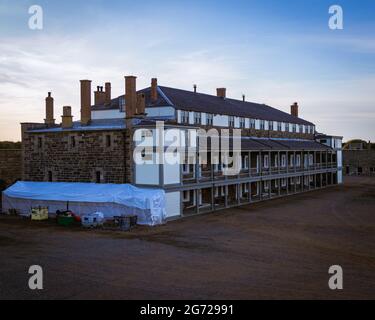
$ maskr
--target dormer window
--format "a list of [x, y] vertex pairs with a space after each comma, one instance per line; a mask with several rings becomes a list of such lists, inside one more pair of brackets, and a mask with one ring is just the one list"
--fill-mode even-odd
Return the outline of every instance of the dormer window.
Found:
[[213, 124], [213, 115], [211, 114], [206, 114], [206, 125], [208, 126], [212, 126]]
[[243, 128], [244, 130], [245, 126], [245, 118], [242, 118], [242, 116], [239, 120], [240, 129], [241, 128]]
[[234, 116], [229, 116], [228, 121], [228, 126], [230, 127], [234, 127], [235, 123]]
[[265, 130], [265, 120], [260, 120], [260, 130]]
[[181, 111], [181, 123], [186, 124], [190, 123], [189, 122], [189, 112], [187, 111]]
[[198, 125], [199, 124], [200, 126], [201, 122], [201, 113], [199, 112], [194, 112], [194, 123]]

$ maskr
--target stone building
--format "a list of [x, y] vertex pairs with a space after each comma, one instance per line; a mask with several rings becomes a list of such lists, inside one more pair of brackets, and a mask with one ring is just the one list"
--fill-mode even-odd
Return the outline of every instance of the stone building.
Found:
[[345, 175], [360, 175], [375, 176], [375, 145], [370, 142], [366, 142], [361, 140], [353, 140], [346, 143], [343, 149], [343, 166]]
[[[298, 103], [293, 103], [289, 114], [264, 104], [247, 102], [244, 97], [240, 100], [231, 99], [227, 97], [225, 88], [218, 88], [215, 96], [198, 92], [196, 85], [192, 91], [159, 86], [156, 78], [152, 79], [150, 87], [136, 91], [136, 77], [128, 75], [125, 79], [125, 94], [111, 98], [111, 83], [96, 87], [92, 104], [91, 80], [81, 80], [81, 115], [78, 121], [73, 120], [71, 106], [64, 106], [60, 125], [54, 119], [54, 100], [49, 92], [46, 101], [46, 118], [43, 123], [22, 123], [22, 143], [23, 179], [31, 181], [114, 183], [130, 183], [137, 186], [165, 189], [167, 217], [175, 217], [209, 211], [293, 194], [342, 183], [342, 170], [341, 137], [316, 135], [315, 124], [300, 118]], [[229, 132], [241, 131], [241, 137], [233, 138], [231, 154], [224, 154], [220, 144], [217, 160], [213, 161], [214, 149], [209, 149], [206, 163], [202, 163], [201, 141], [203, 140], [202, 129], [216, 129], [221, 139], [225, 129]], [[183, 137], [174, 153], [182, 162], [168, 163], [165, 159], [167, 153], [166, 148], [172, 145], [165, 142], [172, 131]], [[234, 174], [226, 174], [228, 167], [226, 158], [233, 158], [233, 164], [239, 168]], [[145, 145], [140, 154], [140, 161], [135, 161], [134, 151]], [[163, 141], [163, 151], [155, 146], [158, 141]], [[151, 145], [144, 144], [145, 140], [152, 141]], [[137, 135], [141, 137], [140, 141], [136, 139]]]

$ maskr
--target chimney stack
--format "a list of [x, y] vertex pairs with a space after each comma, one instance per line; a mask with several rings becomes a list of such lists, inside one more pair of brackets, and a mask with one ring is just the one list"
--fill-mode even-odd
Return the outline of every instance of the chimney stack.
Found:
[[71, 107], [69, 106], [65, 106], [63, 107], [62, 124], [62, 128], [64, 129], [68, 129], [73, 127], [73, 122], [72, 120], [73, 118], [71, 114]]
[[298, 107], [299, 109], [298, 104], [296, 101], [292, 106], [291, 104], [291, 115], [295, 117], [298, 117]]
[[91, 80], [82, 80], [80, 81], [81, 85], [81, 124], [84, 125], [89, 125], [91, 121]]
[[137, 107], [136, 114], [139, 115], [144, 115], [145, 113], [145, 94], [142, 93], [137, 95]]
[[198, 92], [197, 91], [197, 85], [195, 83], [193, 87], [194, 89], [194, 93]]
[[48, 95], [45, 100], [45, 104], [46, 110], [45, 109], [46, 114], [45, 123], [47, 126], [51, 126], [55, 124], [54, 113], [54, 100], [51, 96], [51, 92], [48, 92]]
[[242, 96], [243, 103], [244, 102], [245, 102], [246, 99], [244, 98], [246, 98], [244, 93]]
[[137, 104], [136, 83], [136, 77], [134, 76], [125, 76], [125, 94], [126, 118], [131, 118], [135, 115], [136, 111]]
[[106, 82], [105, 85], [105, 104], [107, 105], [111, 104], [111, 84], [110, 82]]
[[152, 78], [151, 81], [151, 100], [152, 102], [156, 102], [158, 98], [158, 94], [157, 87], [158, 86], [157, 82], [157, 78]]
[[226, 88], [217, 88], [217, 97], [219, 97], [225, 99], [226, 97]]
[[105, 97], [106, 93], [104, 92], [103, 91], [103, 87], [101, 86], [97, 86], [97, 91], [94, 92], [94, 104], [97, 105], [103, 105], [105, 102]]

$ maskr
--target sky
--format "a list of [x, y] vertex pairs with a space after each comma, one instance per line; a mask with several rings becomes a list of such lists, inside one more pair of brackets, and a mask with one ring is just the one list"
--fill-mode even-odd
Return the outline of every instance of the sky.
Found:
[[[100, 0], [50, 1], [0, 0], [0, 140], [20, 141], [20, 122], [43, 122], [47, 92], [51, 91], [55, 101], [55, 118], [61, 122], [62, 106], [72, 106], [74, 118], [79, 120], [79, 79], [90, 79], [94, 88], [108, 81], [112, 83], [112, 97], [124, 94], [124, 75], [136, 75], [138, 89], [149, 86], [151, 77], [157, 77], [160, 85], [192, 90], [195, 83], [199, 92], [214, 94], [217, 87], [227, 87], [227, 97], [241, 99], [243, 93], [248, 101], [265, 103], [287, 112], [293, 102], [299, 102], [300, 117], [316, 124], [318, 132], [343, 136], [345, 140], [356, 138], [375, 141], [375, 1], [321, 0], [249, 0], [245, 1], [181, 0], [109, 1]], [[29, 7], [38, 4], [43, 10], [43, 29], [37, 30], [29, 29]], [[343, 11], [343, 29], [329, 29], [330, 5], [340, 5]]]

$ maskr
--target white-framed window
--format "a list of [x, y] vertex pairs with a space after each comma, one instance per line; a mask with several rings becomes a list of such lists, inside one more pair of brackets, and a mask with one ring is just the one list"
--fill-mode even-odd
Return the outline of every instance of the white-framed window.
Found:
[[211, 126], [213, 125], [213, 114], [206, 114], [206, 125]]
[[241, 184], [240, 185], [240, 192], [241, 194], [248, 193], [249, 189], [248, 190], [248, 185], [247, 183], [243, 183]]
[[296, 133], [296, 124], [292, 124], [292, 132], [295, 133]]
[[304, 178], [304, 185], [307, 186], [309, 185], [309, 178], [310, 177], [306, 176]]
[[260, 120], [260, 130], [265, 130], [265, 120]]
[[245, 128], [245, 118], [241, 117], [239, 119], [239, 124], [240, 128]]
[[291, 178], [290, 179], [290, 184], [293, 185], [294, 185], [295, 178], [293, 177]]
[[267, 191], [269, 190], [269, 181], [264, 181], [264, 190]]
[[278, 188], [278, 179], [276, 179], [275, 182], [275, 188]]
[[282, 131], [282, 123], [281, 122], [277, 122], [277, 129], [278, 131]]
[[303, 126], [301, 125], [298, 126], [299, 128], [298, 132], [301, 133], [303, 133]]
[[288, 179], [284, 178], [282, 179], [281, 180], [281, 185], [282, 187], [286, 187], [287, 183], [286, 179], [287, 180]]
[[190, 190], [187, 190], [183, 191], [183, 196], [182, 201], [185, 202], [189, 202], [190, 200]]
[[279, 155], [276, 155], [274, 161], [274, 166], [277, 168], [279, 165]]
[[289, 123], [285, 123], [285, 131], [288, 132], [289, 132]]
[[287, 155], [283, 154], [281, 156], [281, 165], [282, 167], [286, 167], [286, 156]]
[[182, 173], [184, 174], [188, 174], [190, 172], [189, 168], [189, 164], [184, 163], [182, 166]]
[[181, 123], [186, 124], [190, 123], [189, 122], [189, 112], [187, 111], [182, 110], [181, 113]]
[[234, 116], [229, 116], [228, 119], [228, 126], [230, 127], [234, 127], [235, 125], [235, 120]]
[[301, 178], [298, 176], [296, 179], [296, 182], [299, 186], [301, 183]]
[[301, 166], [301, 156], [302, 155], [298, 154], [296, 156], [296, 166], [299, 167]]
[[314, 155], [313, 154], [309, 154], [309, 164], [311, 167], [314, 163]]
[[242, 169], [248, 169], [249, 167], [249, 157], [248, 155], [244, 155], [243, 157], [242, 155]]
[[226, 187], [225, 186], [221, 186], [221, 195], [224, 196], [226, 195]]
[[255, 129], [255, 119], [249, 119], [249, 125], [250, 129]]
[[308, 168], [309, 163], [309, 159], [308, 154], [305, 154], [304, 157], [304, 167], [307, 168]]
[[314, 181], [314, 179], [312, 175], [309, 176], [309, 181], [312, 182]]
[[221, 187], [215, 187], [214, 195], [217, 199], [218, 198], [220, 193], [219, 190], [220, 192], [219, 188]]
[[194, 112], [194, 124], [201, 124], [201, 112]]
[[290, 162], [289, 163], [290, 167], [294, 167], [294, 154], [291, 154], [290, 157]]
[[274, 126], [274, 122], [273, 121], [269, 121], [269, 128], [268, 128], [270, 131], [273, 130]]
[[263, 167], [265, 168], [269, 168], [269, 157], [268, 155], [264, 155], [263, 162]]

